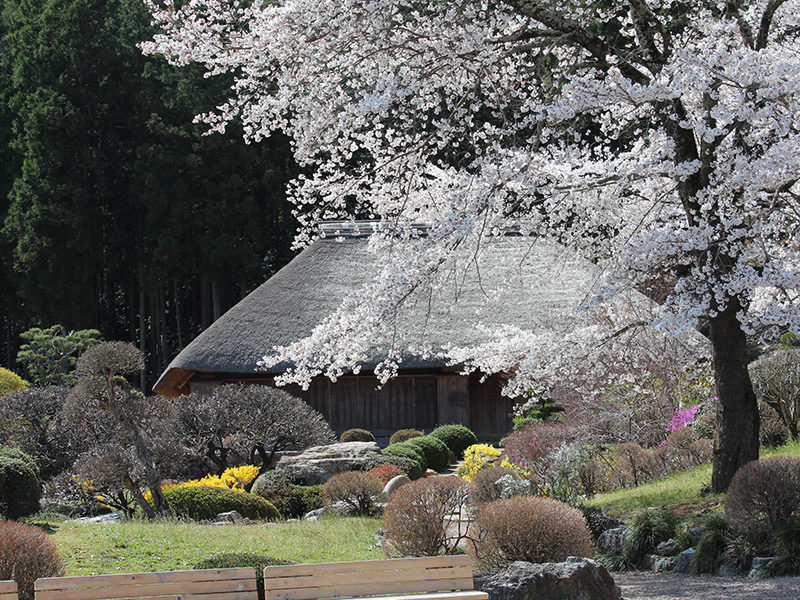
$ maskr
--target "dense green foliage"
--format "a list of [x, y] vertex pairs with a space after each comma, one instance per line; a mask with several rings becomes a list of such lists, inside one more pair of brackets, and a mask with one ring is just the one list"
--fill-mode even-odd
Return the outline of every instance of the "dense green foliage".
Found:
[[416, 472], [419, 468], [419, 464], [415, 458], [411, 458], [389, 453], [391, 454], [377, 456], [369, 460], [366, 465], [365, 470], [371, 471], [382, 466], [391, 465], [398, 467], [403, 474], [413, 479], [411, 474]]
[[628, 562], [633, 565], [639, 565], [646, 555], [654, 552], [658, 544], [675, 536], [678, 524], [678, 520], [672, 512], [660, 508], [644, 510], [634, 515], [626, 532], [623, 544], [623, 555]]
[[289, 260], [294, 221], [284, 195], [285, 184], [296, 171], [287, 140], [278, 136], [256, 144], [244, 144], [238, 124], [223, 135], [202, 136], [205, 126], [193, 123], [193, 116], [223, 103], [227, 82], [224, 78], [202, 78], [197, 67], [176, 68], [157, 57], [144, 57], [135, 45], [152, 34], [146, 6], [137, 0], [0, 0], [0, 316], [1, 362], [15, 370], [17, 335], [30, 327], [62, 323], [67, 330], [95, 328], [106, 338], [135, 341], [148, 357], [149, 383], [179, 349], [239, 299]]
[[34, 460], [26, 454], [14, 448], [1, 448], [0, 453], [0, 515], [13, 520], [36, 513], [39, 509], [42, 492], [42, 486], [37, 466]]
[[68, 331], [61, 325], [54, 325], [46, 329], [36, 327], [22, 333], [20, 337], [25, 343], [21, 345], [17, 357], [17, 362], [25, 366], [32, 386], [73, 386], [77, 381], [73, 373], [78, 357], [88, 348], [100, 342], [100, 332], [95, 329]]
[[477, 443], [477, 439], [474, 433], [468, 428], [462, 425], [454, 424], [438, 426], [430, 435], [437, 438], [441, 439], [451, 451], [455, 454], [458, 459], [462, 459], [465, 451], [468, 447]]
[[245, 518], [260, 520], [276, 520], [280, 516], [276, 507], [265, 499], [257, 495], [240, 491], [208, 487], [178, 487], [173, 489], [165, 489], [164, 495], [174, 515], [197, 520], [213, 519], [220, 513], [236, 510]]
[[383, 449], [383, 455], [391, 458], [395, 456], [414, 462], [409, 465], [410, 470], [407, 474], [410, 479], [417, 479], [423, 476], [428, 466], [424, 453], [417, 447], [408, 445], [407, 441], [399, 444], [391, 444]]
[[418, 448], [422, 451], [424, 455], [429, 468], [440, 471], [446, 468], [449, 464], [448, 455], [448, 448], [441, 439], [430, 436], [422, 436], [409, 439], [405, 444]]
[[414, 429], [403, 429], [397, 431], [391, 435], [389, 440], [390, 444], [402, 443], [411, 439], [417, 437], [424, 435], [421, 431]]
[[22, 390], [26, 388], [26, 382], [14, 372], [0, 366], [0, 398], [10, 393]]
[[263, 581], [263, 572], [265, 567], [279, 565], [288, 565], [292, 562], [277, 559], [272, 557], [259, 554], [249, 553], [226, 553], [218, 555], [212, 557], [195, 564], [192, 568], [196, 570], [211, 569], [221, 569], [243, 567], [251, 567], [255, 569], [256, 573], [258, 600], [265, 600], [265, 593]]
[[340, 438], [340, 442], [374, 442], [375, 438], [372, 433], [364, 429], [354, 428], [343, 432]]

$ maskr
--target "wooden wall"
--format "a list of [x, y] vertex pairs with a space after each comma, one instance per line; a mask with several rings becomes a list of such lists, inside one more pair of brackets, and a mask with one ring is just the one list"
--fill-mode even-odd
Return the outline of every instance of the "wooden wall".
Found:
[[[377, 437], [386, 438], [399, 429], [411, 428], [429, 431], [439, 424], [460, 423], [472, 428], [480, 440], [495, 442], [511, 431], [511, 411], [513, 402], [501, 395], [502, 380], [494, 376], [481, 384], [479, 375], [427, 374], [400, 375], [378, 389], [378, 379], [371, 375], [345, 376], [333, 382], [323, 377], [315, 378], [305, 392], [295, 385], [285, 387], [288, 392], [300, 397], [322, 413], [337, 434], [351, 428], [362, 428], [370, 431]], [[190, 381], [190, 390], [207, 392], [223, 381]], [[249, 381], [253, 383], [270, 383], [262, 379]]]

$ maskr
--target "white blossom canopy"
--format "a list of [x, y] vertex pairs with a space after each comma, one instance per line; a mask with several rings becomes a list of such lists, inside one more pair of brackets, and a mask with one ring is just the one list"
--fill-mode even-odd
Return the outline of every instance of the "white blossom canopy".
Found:
[[[302, 228], [296, 244], [305, 245], [317, 235], [317, 221], [357, 214], [381, 221], [371, 244], [380, 259], [373, 284], [358, 290], [305, 341], [265, 352], [267, 365], [289, 360], [299, 366], [284, 379], [301, 381], [320, 373], [336, 374], [358, 368], [358, 357], [379, 338], [404, 344], [396, 310], [416, 289], [439, 286], [465, 265], [455, 257], [480, 254], [482, 241], [512, 226], [573, 249], [600, 265], [605, 276], [585, 314], [571, 321], [569, 335], [498, 331], [497, 343], [452, 350], [452, 359], [491, 372], [502, 370], [547, 377], [546, 357], [560, 355], [562, 365], [578, 358], [578, 352], [540, 352], [569, 342], [584, 353], [611, 351], [634, 323], [609, 300], [629, 288], [648, 289], [660, 281], [663, 304], [642, 323], [675, 333], [695, 328], [732, 306], [745, 333], [798, 327], [800, 120], [800, 0], [734, 0], [702, 3], [673, 0], [552, 1], [514, 0], [286, 0], [249, 5], [225, 0], [191, 0], [180, 8], [153, 1], [152, 14], [161, 32], [142, 48], [179, 64], [200, 61], [211, 75], [232, 74], [231, 100], [198, 119], [220, 132], [233, 118], [242, 120], [248, 139], [259, 140], [280, 128], [292, 138], [295, 156], [304, 172], [289, 188]], [[428, 223], [427, 235], [418, 235], [413, 223]], [[389, 376], [397, 365], [388, 359], [383, 372]]]

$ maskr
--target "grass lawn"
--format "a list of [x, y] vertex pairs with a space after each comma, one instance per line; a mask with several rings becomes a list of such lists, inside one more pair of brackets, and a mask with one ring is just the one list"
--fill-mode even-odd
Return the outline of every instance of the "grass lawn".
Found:
[[69, 522], [54, 524], [55, 530], [52, 536], [66, 561], [68, 575], [84, 575], [120, 572], [139, 572], [190, 569], [196, 563], [217, 554], [235, 552], [257, 553], [300, 563], [371, 559], [384, 557], [371, 538], [380, 527], [380, 520], [372, 518], [330, 518], [315, 522], [298, 521], [251, 525], [213, 526], [182, 522], [152, 522], [134, 521], [117, 524], [84, 524]]
[[[666, 507], [672, 510], [681, 518], [715, 508], [720, 505], [724, 498], [724, 494], [701, 494], [703, 488], [710, 484], [712, 468], [710, 463], [676, 473], [664, 479], [633, 488], [629, 488], [599, 495], [586, 503], [602, 508], [608, 515], [624, 517], [644, 508], [655, 507]], [[800, 440], [774, 449], [762, 450], [762, 456], [800, 454]]]

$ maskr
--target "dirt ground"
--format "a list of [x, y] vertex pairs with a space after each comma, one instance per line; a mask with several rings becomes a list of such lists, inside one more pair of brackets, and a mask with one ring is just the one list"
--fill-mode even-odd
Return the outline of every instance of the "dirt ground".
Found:
[[622, 591], [623, 600], [800, 600], [800, 577], [777, 578], [765, 580], [752, 580], [745, 578], [709, 577], [672, 574], [613, 573], [613, 577]]

